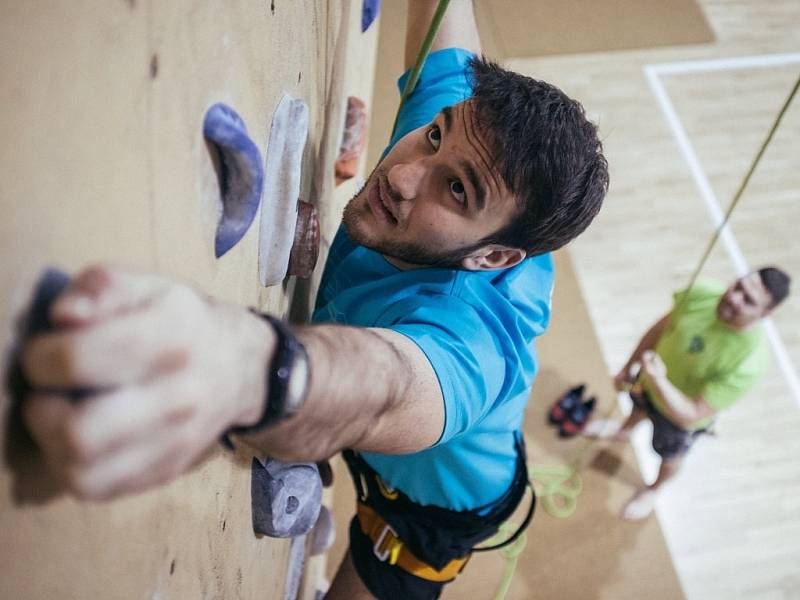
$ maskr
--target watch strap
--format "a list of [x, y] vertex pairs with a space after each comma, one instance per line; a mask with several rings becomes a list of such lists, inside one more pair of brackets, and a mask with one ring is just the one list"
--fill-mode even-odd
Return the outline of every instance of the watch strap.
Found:
[[[230, 434], [250, 434], [261, 430], [296, 414], [303, 405], [307, 393], [309, 373], [308, 364], [308, 357], [304, 346], [297, 338], [285, 322], [270, 315], [251, 310], [253, 313], [265, 320], [271, 325], [276, 335], [275, 349], [267, 373], [268, 389], [265, 399], [263, 413], [257, 422], [251, 425], [234, 427], [228, 430], [225, 437]], [[289, 398], [289, 388], [293, 370], [298, 360], [305, 361], [306, 367], [306, 378], [301, 398]]]

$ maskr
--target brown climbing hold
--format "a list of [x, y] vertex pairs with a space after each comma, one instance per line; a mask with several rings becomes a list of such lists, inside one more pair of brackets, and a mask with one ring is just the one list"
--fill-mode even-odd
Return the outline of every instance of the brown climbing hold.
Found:
[[356, 175], [359, 159], [365, 145], [367, 129], [366, 105], [362, 100], [351, 95], [348, 99], [344, 129], [337, 159], [335, 163], [336, 186]]
[[288, 274], [303, 278], [309, 278], [312, 274], [317, 261], [319, 252], [320, 232], [319, 222], [316, 207], [312, 204], [298, 199], [298, 212], [293, 243], [289, 257]]
[[318, 468], [323, 487], [330, 487], [333, 483], [334, 477], [332, 468], [328, 460], [324, 460], [316, 463]]

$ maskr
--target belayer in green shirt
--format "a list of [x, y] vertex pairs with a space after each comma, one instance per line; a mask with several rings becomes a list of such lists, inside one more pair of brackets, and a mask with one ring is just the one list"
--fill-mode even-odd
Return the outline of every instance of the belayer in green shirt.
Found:
[[726, 289], [720, 283], [702, 282], [674, 295], [673, 310], [654, 324], [645, 334], [629, 359], [614, 379], [616, 389], [629, 391], [634, 407], [625, 422], [595, 421], [587, 425], [585, 435], [627, 441], [634, 426], [647, 417], [653, 422], [653, 448], [662, 459], [656, 481], [639, 489], [624, 507], [622, 517], [629, 520], [643, 519], [652, 512], [658, 488], [678, 472], [683, 458], [697, 437], [707, 430], [718, 411], [728, 408], [751, 389], [766, 374], [769, 358], [766, 337], [760, 321], [789, 295], [790, 277], [776, 267], [766, 267], [739, 278]]

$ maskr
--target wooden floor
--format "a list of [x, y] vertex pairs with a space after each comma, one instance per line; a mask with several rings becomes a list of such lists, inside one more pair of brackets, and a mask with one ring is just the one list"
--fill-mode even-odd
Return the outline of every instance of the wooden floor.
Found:
[[[611, 169], [611, 189], [605, 208], [589, 232], [569, 248], [608, 364], [614, 370], [622, 364], [648, 325], [669, 309], [670, 293], [687, 282], [714, 228], [706, 203], [676, 139], [676, 128], [682, 128], [696, 156], [695, 165], [724, 211], [800, 72], [800, 61], [756, 67], [739, 60], [722, 71], [714, 60], [793, 53], [800, 51], [800, 2], [785, 0], [767, 3], [756, 0], [701, 0], [701, 4], [718, 39], [713, 44], [511, 61], [512, 68], [555, 83], [583, 102], [589, 114], [600, 124]], [[742, 598], [800, 598], [800, 430], [800, 402], [776, 360], [765, 382], [719, 419], [719, 436], [699, 442], [679, 479], [663, 492], [657, 514], [671, 550], [686, 596], [691, 599]], [[800, 251], [796, 233], [800, 211], [800, 97], [789, 110], [733, 218], [731, 230], [741, 256], [718, 246], [702, 275], [727, 280], [735, 278], [737, 259], [755, 267], [768, 263], [779, 264], [795, 277], [795, 293], [772, 319], [795, 378], [800, 360]], [[698, 71], [658, 75], [677, 118], [670, 126], [645, 75], [646, 66], [700, 60], [713, 61]]]

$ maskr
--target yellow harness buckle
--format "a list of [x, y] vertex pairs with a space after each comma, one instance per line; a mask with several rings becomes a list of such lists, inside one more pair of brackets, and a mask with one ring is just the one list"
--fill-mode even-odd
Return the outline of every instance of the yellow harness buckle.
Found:
[[360, 502], [357, 505], [357, 515], [363, 533], [367, 535], [373, 542], [373, 554], [381, 561], [402, 569], [416, 576], [430, 581], [445, 582], [453, 580], [467, 563], [471, 555], [452, 560], [439, 571], [415, 557], [398, 537], [396, 531], [371, 508]]
[[378, 559], [383, 562], [387, 562], [392, 565], [396, 564], [403, 546], [403, 542], [398, 538], [395, 530], [386, 522], [375, 540], [373, 547], [373, 552]]

